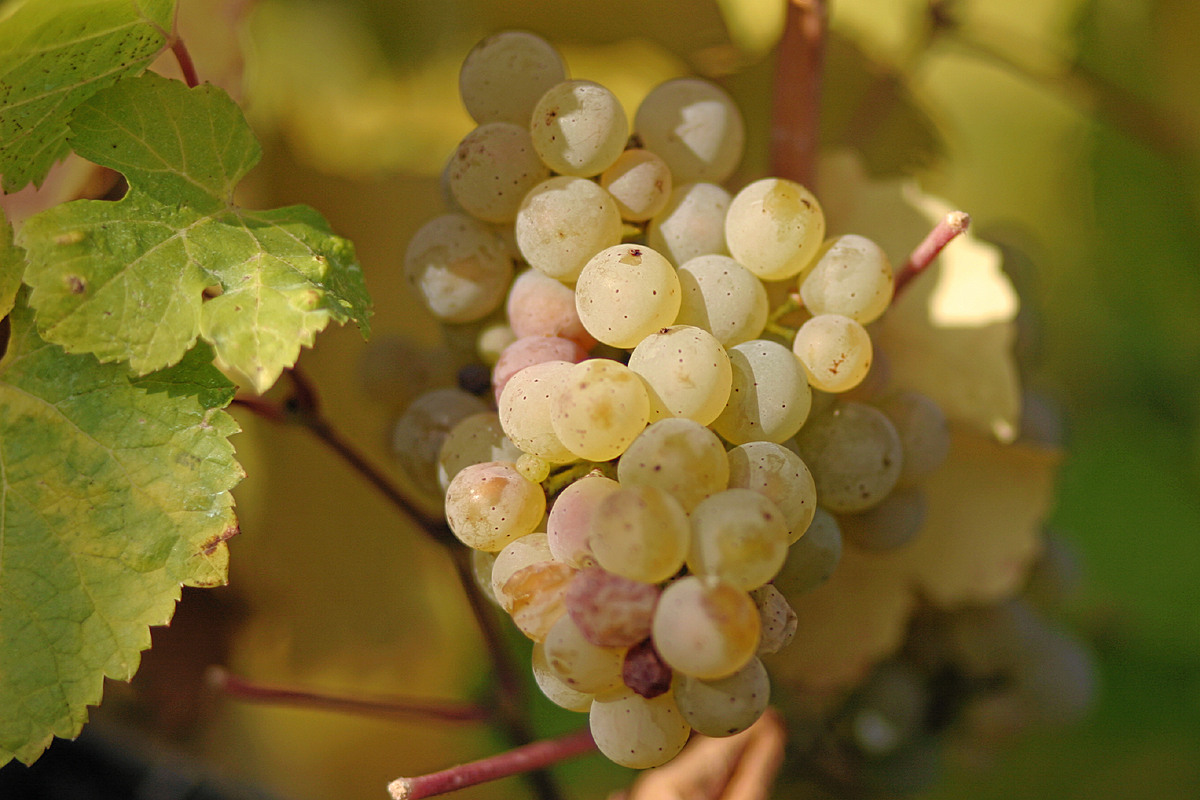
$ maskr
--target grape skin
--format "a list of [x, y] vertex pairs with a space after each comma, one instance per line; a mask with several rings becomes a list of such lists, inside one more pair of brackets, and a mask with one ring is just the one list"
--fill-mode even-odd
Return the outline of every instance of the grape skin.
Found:
[[788, 545], [792, 544], [802, 536], [809, 526], [817, 507], [817, 496], [815, 482], [808, 468], [800, 457], [783, 446], [770, 442], [748, 442], [728, 451], [729, 471], [729, 487], [750, 489], [759, 492], [774, 502], [783, 514], [788, 533]]
[[807, 419], [812, 400], [811, 391], [802, 366], [791, 351], [774, 341], [755, 339], [728, 349], [732, 370], [732, 388], [728, 404], [712, 424], [714, 430], [733, 444], [742, 444], [752, 441], [768, 441], [780, 443], [794, 436]]
[[649, 416], [650, 406], [646, 389], [636, 374], [623, 364], [605, 359], [591, 359], [576, 365], [563, 375], [553, 396], [550, 417], [554, 432], [567, 448], [581, 458], [599, 462], [610, 460], [619, 456], [645, 427]]
[[676, 185], [667, 204], [650, 222], [647, 231], [647, 241], [650, 247], [665, 256], [676, 266], [699, 256], [713, 254], [728, 254], [724, 224], [731, 200], [730, 194], [718, 184], [701, 182]]
[[803, 365], [810, 384], [818, 390], [833, 393], [845, 392], [858, 386], [868, 374], [872, 360], [872, 342], [864, 327], [849, 317], [832, 314], [823, 314], [810, 319], [802, 325], [793, 342], [793, 351]]
[[669, 166], [672, 174], [680, 181], [708, 181], [719, 184], [730, 177], [740, 161], [744, 144], [744, 124], [739, 107], [724, 90], [709, 81], [692, 78], [682, 78], [668, 81], [654, 88], [641, 103], [635, 115], [635, 130], [648, 149], [658, 153]]
[[903, 455], [899, 436], [889, 419], [878, 409], [863, 404], [849, 402], [837, 404], [833, 410], [809, 422], [796, 438], [803, 459], [813, 473], [819, 502], [833, 513], [848, 514], [863, 512], [879, 504], [895, 487], [902, 467]]
[[723, 347], [730, 347], [760, 337], [769, 315], [769, 301], [766, 289], [756, 276], [729, 256], [719, 255], [702, 255], [691, 259], [679, 266], [678, 273], [682, 290], [681, 308], [674, 324], [696, 326], [711, 333]]
[[669, 665], [679, 672], [706, 680], [713, 680], [729, 676], [741, 668], [753, 657], [758, 645], [761, 623], [757, 608], [748, 593], [712, 576], [687, 576], [672, 583], [664, 590], [655, 613], [652, 635], [657, 651]]
[[770, 700], [770, 681], [765, 667], [758, 658], [751, 658], [747, 664], [732, 675], [721, 679], [706, 681], [682, 674], [675, 684], [675, 698], [681, 713], [689, 725], [698, 732], [706, 736], [721, 737], [733, 735], [747, 729], [765, 712]]
[[618, 463], [618, 477], [622, 486], [644, 485], [657, 487], [671, 494], [688, 513], [705, 498], [726, 488], [729, 478], [729, 463], [720, 440], [711, 430], [693, 420], [680, 418], [667, 418], [649, 425], [625, 452]]
[[800, 284], [799, 290], [804, 306], [815, 315], [837, 314], [851, 318], [864, 325], [876, 320], [891, 303], [894, 287], [893, 271], [887, 257], [879, 246], [867, 238], [852, 234], [837, 237], [826, 242], [818, 253], [815, 264], [807, 270]]
[[533, 187], [550, 177], [550, 171], [538, 158], [527, 128], [509, 123], [496, 122], [482, 125], [463, 138], [450, 162], [447, 178], [451, 192], [461, 208], [474, 217], [490, 223], [509, 223], [515, 220], [521, 201]]
[[535, 269], [552, 278], [565, 282], [576, 281], [585, 264], [598, 252], [620, 243], [622, 232], [621, 218], [615, 200], [594, 182], [579, 177], [557, 176], [538, 184], [523, 199], [515, 220], [516, 241], [522, 256]]
[[748, 489], [734, 488], [713, 495], [701, 502], [691, 513], [692, 539], [687, 562], [690, 571], [697, 575], [714, 575], [741, 589], [750, 590], [759, 587], [774, 577], [785, 560], [788, 549], [788, 533], [782, 513], [772, 501], [760, 493]]
[[512, 262], [498, 236], [482, 222], [462, 214], [448, 214], [433, 219], [420, 228], [410, 240], [405, 256], [405, 275], [427, 308], [441, 320], [454, 323], [464, 323], [481, 319], [498, 307], [505, 297], [512, 274]]
[[580, 273], [576, 286], [576, 300], [579, 316], [588, 332], [601, 342], [617, 348], [634, 348], [650, 333], [670, 325], [677, 315], [681, 299], [680, 283], [675, 270], [665, 258], [651, 248], [634, 244], [622, 244], [605, 249], [589, 260]]
[[527, 127], [535, 104], [545, 92], [566, 78], [566, 67], [557, 50], [539, 36], [523, 31], [504, 31], [484, 39], [474, 46], [464, 60], [459, 72], [459, 89], [464, 106], [476, 123], [507, 122]]
[[691, 730], [680, 714], [672, 693], [668, 692], [652, 699], [646, 699], [627, 689], [626, 692], [611, 696], [598, 696], [593, 703], [589, 715], [589, 725], [598, 749], [608, 758], [618, 764], [635, 769], [646, 769], [661, 765], [672, 759], [687, 743]]
[[741, 190], [731, 201], [725, 220], [725, 236], [731, 256], [762, 280], [778, 281], [796, 276], [808, 267], [824, 240], [825, 224], [823, 212], [818, 202], [809, 190], [795, 182], [778, 178], [766, 178], [750, 184]]
[[548, 544], [555, 559], [581, 568], [591, 555], [588, 539], [592, 519], [601, 501], [621, 487], [618, 482], [598, 474], [589, 474], [571, 484], [558, 495], [551, 508], [547, 523]]
[[668, 417], [690, 418], [702, 425], [710, 424], [725, 407], [731, 390], [732, 374], [729, 358], [721, 344], [708, 332], [692, 326], [678, 325], [661, 329], [645, 337], [632, 352], [628, 367], [641, 377], [648, 390], [652, 421]]
[[592, 521], [588, 543], [599, 565], [610, 572], [644, 583], [658, 583], [674, 575], [684, 565], [690, 541], [688, 518], [681, 505], [670, 494], [654, 486], [624, 486], [601, 500]]
[[498, 551], [510, 542], [534, 531], [545, 511], [545, 496], [540, 486], [525, 479], [510, 462], [487, 462], [469, 466], [460, 471], [450, 484], [446, 494], [446, 512], [448, 524], [456, 537], [465, 544], [476, 549]]
[[529, 124], [534, 148], [541, 159], [549, 168], [560, 174], [585, 178], [599, 174], [614, 163], [623, 151], [629, 135], [629, 125], [623, 108], [611, 91], [597, 83], [581, 80], [570, 80], [553, 86], [540, 98], [532, 113]]
[[577, 460], [577, 456], [564, 445], [555, 433], [550, 419], [552, 400], [555, 390], [573, 365], [565, 361], [549, 361], [527, 367], [510, 378], [499, 399], [499, 415], [504, 432], [522, 451], [538, 456], [551, 463], [568, 463]]
[[600, 179], [601, 186], [614, 197], [623, 219], [635, 222], [646, 221], [662, 211], [669, 200], [673, 186], [672, 174], [666, 163], [656, 154], [645, 149], [633, 148], [624, 151], [613, 164], [604, 171]]

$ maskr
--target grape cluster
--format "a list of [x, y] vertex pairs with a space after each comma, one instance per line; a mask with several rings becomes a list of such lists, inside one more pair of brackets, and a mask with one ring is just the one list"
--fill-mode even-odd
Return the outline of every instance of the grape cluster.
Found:
[[593, 82], [570, 79], [552, 46], [528, 32], [505, 32], [484, 40], [469, 53], [460, 75], [461, 98], [479, 126], [463, 139], [443, 173], [452, 212], [428, 222], [412, 238], [404, 261], [408, 279], [433, 315], [448, 323], [480, 323], [476, 353], [492, 367], [493, 412], [482, 399], [451, 393], [417, 401], [396, 428], [396, 450], [419, 483], [440, 488], [450, 529], [474, 551], [478, 581], [534, 643], [533, 674], [546, 696], [561, 707], [588, 712], [596, 744], [612, 761], [639, 769], [665, 763], [684, 746], [692, 730], [718, 737], [747, 729], [767, 707], [771, 686], [761, 656], [781, 651], [796, 630], [795, 604], [830, 575], [840, 558], [843, 534], [859, 548], [899, 548], [919, 533], [924, 509], [921, 482], [942, 464], [949, 447], [949, 426], [937, 404], [920, 393], [889, 391], [886, 359], [874, 349], [868, 327], [889, 308], [895, 287], [892, 268], [879, 245], [859, 235], [826, 238], [822, 206], [807, 188], [784, 178], [758, 179], [733, 195], [721, 186], [739, 164], [745, 131], [739, 109], [720, 87], [699, 79], [674, 79], [649, 92], [631, 121], [611, 91]]

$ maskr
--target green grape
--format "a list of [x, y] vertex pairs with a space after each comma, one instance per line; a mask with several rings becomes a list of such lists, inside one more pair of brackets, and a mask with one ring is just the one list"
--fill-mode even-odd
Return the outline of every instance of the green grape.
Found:
[[681, 505], [667, 492], [654, 486], [624, 486], [602, 499], [593, 515], [588, 542], [597, 563], [606, 570], [630, 579], [647, 583], [659, 583], [677, 573], [686, 559], [690, 537], [688, 518]]
[[550, 177], [550, 170], [538, 159], [528, 128], [505, 122], [483, 124], [464, 137], [450, 161], [447, 176], [449, 187], [459, 206], [473, 217], [492, 223], [510, 223], [514, 221], [523, 198], [536, 185]]
[[623, 219], [634, 222], [647, 221], [661, 211], [669, 200], [673, 186], [672, 175], [668, 165], [656, 154], [645, 149], [631, 148], [623, 152], [612, 165], [605, 170], [600, 178], [600, 185], [611, 194], [616, 201]]
[[745, 666], [725, 678], [707, 681], [683, 674], [676, 680], [674, 694], [678, 707], [688, 725], [703, 735], [714, 737], [730, 736], [744, 731], [760, 718], [770, 702], [770, 681], [765, 667], [758, 658], [751, 658]]
[[748, 442], [730, 450], [726, 453], [729, 464], [729, 488], [744, 488], [756, 491], [773, 501], [783, 514], [788, 533], [788, 545], [792, 544], [805, 533], [817, 508], [816, 486], [812, 475], [800, 457], [782, 445], [769, 442]]
[[576, 571], [573, 567], [554, 561], [537, 561], [514, 572], [505, 583], [498, 594], [502, 604], [509, 612], [515, 624], [526, 636], [535, 641], [543, 641], [559, 619], [565, 617], [565, 593]]
[[680, 284], [674, 268], [662, 255], [650, 248], [634, 244], [620, 244], [606, 249], [592, 257], [580, 273], [575, 289], [577, 310], [585, 328], [599, 341], [617, 348], [633, 348], [648, 335], [671, 324], [678, 313], [680, 302]]
[[800, 294], [804, 305], [813, 315], [834, 314], [845, 316], [865, 325], [877, 319], [891, 303], [894, 286], [893, 272], [887, 257], [879, 246], [867, 238], [856, 235], [844, 235], [827, 241], [818, 252], [815, 263], [806, 273], [800, 283]]
[[859, 323], [848, 317], [832, 314], [823, 314], [807, 320], [798, 331], [793, 342], [793, 351], [803, 366], [812, 387], [824, 392], [837, 393], [845, 392], [858, 386], [868, 374], [872, 360], [872, 344], [869, 334]]
[[500, 238], [484, 223], [463, 214], [447, 214], [429, 221], [416, 232], [410, 241], [405, 256], [405, 273], [409, 282], [428, 309], [439, 319], [453, 323], [471, 322], [487, 316], [503, 302], [512, 274], [512, 262]]
[[615, 763], [634, 769], [646, 769], [661, 765], [675, 757], [687, 742], [691, 731], [677, 707], [673, 694], [669, 692], [648, 700], [630, 690], [621, 693], [596, 697], [589, 712], [589, 722], [592, 735], [599, 750]]
[[499, 415], [502, 427], [509, 438], [522, 451], [539, 457], [553, 464], [569, 463], [579, 458], [565, 446], [555, 433], [551, 421], [552, 400], [562, 380], [574, 365], [565, 361], [548, 361], [523, 368], [509, 379], [499, 399]]
[[896, 489], [877, 505], [863, 513], [843, 515], [839, 520], [844, 539], [861, 549], [877, 551], [886, 551], [900, 548], [912, 541], [919, 533], [925, 521], [927, 506], [925, 493], [916, 487]]
[[563, 375], [552, 399], [550, 418], [554, 432], [567, 448], [581, 458], [598, 462], [610, 460], [619, 456], [646, 426], [650, 408], [647, 392], [641, 380], [630, 368], [618, 362], [605, 359], [590, 359], [575, 365]]
[[756, 339], [728, 348], [732, 369], [732, 388], [727, 406], [711, 425], [714, 430], [731, 443], [741, 444], [753, 441], [783, 442], [795, 435], [807, 419], [811, 403], [811, 391], [802, 366], [792, 352], [782, 345], [768, 340]]
[[803, 459], [812, 472], [817, 489], [818, 501], [825, 507], [836, 514], [851, 514], [865, 511], [881, 503], [894, 488], [901, 472], [903, 456], [901, 443], [895, 428], [885, 415], [876, 408], [857, 403], [838, 403], [831, 411], [810, 421], [795, 439]]
[[713, 254], [728, 254], [725, 235], [724, 222], [731, 200], [730, 194], [723, 188], [713, 183], [688, 183], [675, 186], [665, 207], [651, 219], [647, 231], [647, 243], [677, 266], [699, 256]]
[[447, 434], [440, 448], [437, 461], [437, 479], [443, 492], [447, 489], [452, 479], [464, 468], [473, 464], [492, 461], [518, 462], [524, 454], [504, 433], [497, 413], [489, 411], [471, 415], [455, 424]]
[[818, 202], [809, 190], [795, 182], [778, 178], [766, 178], [750, 184], [741, 190], [730, 203], [725, 220], [725, 236], [731, 256], [762, 280], [778, 281], [796, 276], [808, 267], [823, 242], [825, 229], [824, 215]]
[[782, 593], [773, 584], [766, 584], [752, 591], [750, 595], [758, 609], [762, 628], [756, 655], [769, 655], [779, 652], [791, 642], [798, 628], [798, 617]]
[[533, 111], [529, 124], [533, 145], [542, 161], [558, 174], [580, 177], [597, 176], [614, 163], [621, 154], [629, 137], [629, 123], [620, 102], [611, 91], [597, 83], [581, 80], [569, 80], [551, 87], [539, 100]]
[[760, 337], [770, 313], [767, 290], [756, 276], [729, 256], [719, 255], [702, 255], [691, 259], [680, 265], [678, 271], [682, 292], [681, 307], [674, 324], [696, 326], [711, 333], [724, 347], [730, 347]]
[[534, 106], [546, 91], [566, 79], [566, 67], [559, 53], [542, 38], [524, 31], [505, 31], [483, 39], [468, 54], [460, 69], [459, 88], [463, 103], [471, 117], [479, 124], [505, 122], [528, 126]]
[[547, 521], [547, 531], [550, 550], [556, 559], [577, 567], [583, 567], [586, 560], [591, 559], [591, 551], [588, 541], [592, 519], [600, 502], [610, 494], [620, 488], [618, 482], [598, 474], [590, 474], [568, 485], [554, 500]]
[[669, 166], [672, 174], [680, 181], [708, 181], [719, 184], [730, 177], [741, 159], [744, 142], [744, 125], [740, 109], [725, 91], [711, 82], [693, 78], [680, 78], [660, 84], [645, 97], [635, 115], [635, 131], [647, 148], [660, 155]]
[[808, 592], [823, 584], [829, 578], [840, 561], [843, 547], [842, 535], [837, 519], [823, 508], [817, 508], [812, 521], [804, 535], [791, 545], [783, 566], [773, 580], [773, 585], [787, 598], [796, 601]]
[[708, 426], [725, 407], [731, 389], [732, 373], [729, 357], [719, 341], [708, 332], [692, 326], [677, 325], [661, 329], [645, 337], [632, 352], [627, 366], [645, 381], [650, 401], [650, 420], [656, 420], [668, 417], [683, 417]]
[[691, 513], [692, 538], [687, 563], [690, 571], [698, 575], [714, 575], [741, 589], [750, 590], [762, 585], [774, 577], [784, 562], [788, 549], [788, 533], [783, 514], [773, 502], [762, 494], [748, 489], [734, 488], [712, 495], [697, 505]]
[[445, 487], [440, 485], [438, 476], [440, 451], [450, 432], [459, 422], [473, 415], [487, 412], [487, 405], [475, 396], [456, 388], [444, 388], [425, 393], [412, 402], [396, 422], [392, 430], [392, 451], [404, 472], [419, 488], [433, 496], [444, 495]]
[[556, 176], [538, 184], [522, 200], [515, 222], [516, 242], [523, 257], [531, 266], [549, 277], [565, 282], [575, 282], [586, 263], [597, 253], [621, 242], [622, 224], [616, 201], [593, 181], [571, 176]]
[[565, 683], [556, 675], [547, 662], [543, 642], [535, 642], [532, 651], [532, 674], [537, 685], [543, 694], [553, 703], [565, 709], [578, 712], [588, 712], [593, 701], [593, 695], [576, 690]]
[[879, 404], [878, 408], [892, 421], [899, 435], [904, 455], [901, 472], [897, 486], [908, 487], [919, 485], [942, 465], [950, 451], [951, 437], [949, 424], [943, 411], [931, 398], [917, 392], [903, 391], [889, 397]]
[[713, 576], [687, 576], [672, 583], [664, 590], [656, 610], [652, 630], [654, 645], [665, 662], [678, 672], [705, 680], [713, 680], [726, 677], [741, 669], [755, 654], [759, 643], [761, 622], [757, 608], [747, 592]]
[[448, 524], [455, 536], [465, 544], [476, 549], [498, 551], [512, 541], [533, 532], [540, 522], [545, 510], [545, 496], [540, 486], [527, 480], [508, 462], [488, 462], [465, 467], [451, 482], [446, 493], [445, 507]]
[[622, 686], [622, 666], [626, 648], [598, 646], [588, 641], [568, 614], [564, 614], [552, 625], [543, 642], [546, 662], [553, 674], [568, 686], [580, 692], [591, 694], [613, 691]]
[[553, 560], [545, 533], [535, 532], [519, 538], [509, 543], [497, 554], [493, 563], [489, 583], [490, 589], [507, 612], [511, 610], [511, 599], [504, 595], [504, 586], [516, 572], [535, 563]]
[[690, 419], [668, 418], [651, 424], [629, 447], [618, 462], [618, 477], [622, 486], [648, 485], [664, 490], [677, 500], [685, 511], [689, 512], [706, 497], [727, 488], [730, 465], [720, 440], [711, 430]]

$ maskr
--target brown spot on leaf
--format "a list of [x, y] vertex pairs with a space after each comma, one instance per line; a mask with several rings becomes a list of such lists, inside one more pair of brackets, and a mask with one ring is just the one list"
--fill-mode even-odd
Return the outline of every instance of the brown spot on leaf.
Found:
[[239, 533], [240, 529], [237, 523], [234, 522], [219, 533], [214, 535], [204, 542], [200, 552], [206, 556], [212, 556], [221, 544]]

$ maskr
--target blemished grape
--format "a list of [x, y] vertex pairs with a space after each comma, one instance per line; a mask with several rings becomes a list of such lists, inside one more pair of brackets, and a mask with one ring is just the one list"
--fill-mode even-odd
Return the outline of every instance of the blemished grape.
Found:
[[796, 334], [793, 344], [793, 351], [803, 365], [810, 384], [818, 390], [833, 393], [845, 392], [859, 385], [868, 373], [872, 359], [872, 344], [869, 334], [859, 323], [848, 317], [832, 314], [824, 314], [807, 320]]
[[492, 461], [516, 462], [523, 454], [504, 434], [498, 415], [493, 412], [482, 412], [465, 418], [457, 423], [448, 433], [440, 448], [437, 463], [437, 476], [440, 488], [445, 491], [454, 477], [464, 468], [473, 464]]
[[877, 406], [894, 424], [899, 435], [904, 455], [901, 472], [897, 485], [903, 487], [917, 486], [937, 470], [945, 460], [950, 450], [950, 429], [945, 414], [937, 403], [925, 395], [910, 391], [895, 393]]
[[783, 566], [771, 583], [787, 598], [795, 600], [824, 583], [832, 574], [841, 558], [843, 546], [842, 535], [837, 519], [825, 509], [818, 507], [809, 528], [802, 537], [791, 545]]
[[667, 418], [649, 425], [625, 452], [618, 463], [618, 477], [623, 486], [649, 485], [668, 491], [688, 513], [705, 498], [726, 488], [729, 475], [729, 463], [720, 440], [711, 430], [692, 420], [680, 418]]
[[660, 592], [656, 585], [630, 580], [598, 568], [580, 570], [569, 586], [565, 598], [568, 612], [584, 637], [593, 644], [609, 647], [630, 647], [649, 637], [653, 614]]
[[687, 723], [698, 732], [706, 736], [721, 737], [733, 735], [750, 727], [765, 712], [770, 700], [770, 681], [766, 670], [759, 658], [751, 658], [747, 664], [735, 673], [725, 678], [707, 681], [684, 675], [677, 679], [674, 693], [679, 709]]
[[681, 182], [696, 181], [724, 182], [732, 175], [741, 158], [744, 144], [744, 124], [740, 110], [725, 91], [711, 82], [693, 78], [680, 78], [660, 84], [647, 95], [635, 114], [635, 131], [647, 148], [659, 154], [669, 166], [672, 174]]
[[916, 538], [925, 522], [927, 507], [925, 493], [918, 488], [896, 488], [879, 504], [860, 514], [843, 515], [838, 521], [845, 540], [864, 550], [883, 551], [898, 549]]
[[732, 379], [730, 360], [720, 342], [708, 332], [692, 326], [678, 325], [664, 328], [648, 335], [634, 348], [628, 363], [629, 368], [640, 376], [647, 387], [650, 404], [650, 419], [655, 421], [667, 417], [679, 417], [691, 419], [703, 425], [711, 423], [724, 409], [729, 396]]
[[789, 644], [794, 637], [798, 626], [797, 615], [781, 592], [773, 584], [766, 584], [752, 591], [751, 596], [759, 611], [761, 626], [760, 642], [756, 653], [761, 656], [777, 653]]
[[597, 342], [584, 328], [578, 316], [573, 289], [535, 269], [529, 269], [516, 276], [509, 291], [506, 306], [508, 323], [517, 338], [536, 335], [552, 336], [572, 340], [585, 350], [591, 349]]
[[536, 185], [523, 199], [515, 221], [516, 240], [523, 258], [534, 268], [548, 276], [564, 282], [574, 282], [590, 258], [604, 249], [621, 243], [622, 225], [616, 201], [602, 188], [590, 180], [568, 176], [556, 176]]
[[629, 135], [629, 123], [620, 102], [610, 90], [592, 81], [570, 80], [553, 86], [538, 100], [529, 123], [534, 148], [543, 162], [558, 174], [581, 177], [598, 175], [614, 163], [623, 151]]
[[681, 307], [674, 324], [696, 326], [711, 333], [723, 346], [730, 347], [760, 337], [769, 315], [768, 293], [759, 279], [729, 256], [719, 255], [703, 255], [691, 259], [679, 266], [678, 273], [682, 291]]
[[550, 464], [539, 457], [528, 453], [520, 453], [515, 462], [518, 472], [534, 483], [541, 483], [549, 476]]
[[603, 250], [588, 261], [579, 275], [575, 290], [577, 309], [585, 328], [599, 341], [617, 348], [633, 348], [646, 336], [672, 323], [678, 313], [681, 300], [680, 284], [674, 268], [664, 257], [651, 248], [634, 244], [620, 244]]
[[675, 672], [661, 658], [655, 649], [652, 640], [648, 637], [628, 649], [623, 663], [622, 674], [624, 685], [639, 695], [648, 699], [660, 696], [670, 690]]
[[545, 512], [545, 496], [540, 486], [529, 481], [519, 474], [513, 464], [508, 462], [488, 462], [469, 466], [460, 471], [447, 489], [445, 505], [448, 524], [456, 537], [465, 544], [476, 549], [498, 551], [510, 542], [534, 531]]
[[852, 234], [840, 236], [826, 242], [817, 254], [815, 264], [807, 271], [800, 284], [800, 294], [804, 305], [813, 315], [836, 314], [849, 317], [864, 325], [878, 318], [891, 303], [894, 286], [893, 272], [890, 263], [880, 247], [868, 238]]
[[741, 668], [753, 657], [758, 645], [761, 624], [757, 608], [748, 593], [718, 578], [710, 576], [687, 576], [672, 583], [663, 592], [656, 610], [652, 631], [654, 643], [660, 655], [674, 670], [705, 680], [713, 680], [729, 676]]
[[810, 421], [796, 438], [801, 456], [813, 474], [819, 503], [834, 513], [845, 514], [859, 513], [877, 505], [894, 489], [901, 471], [903, 456], [901, 442], [894, 426], [882, 412], [870, 406], [850, 402], [837, 404], [833, 410]]
[[444, 388], [425, 393], [412, 402], [396, 422], [392, 431], [392, 450], [404, 472], [419, 488], [432, 495], [441, 495], [444, 491], [438, 480], [438, 457], [443, 444], [453, 427], [465, 418], [488, 411], [486, 404], [475, 396], [456, 388]]
[[518, 339], [505, 348], [493, 368], [491, 380], [494, 396], [498, 403], [506, 385], [513, 375], [532, 365], [552, 361], [563, 361], [577, 364], [587, 358], [587, 351], [571, 340], [555, 336], [535, 334]]
[[554, 500], [547, 521], [547, 531], [550, 550], [556, 559], [577, 567], [583, 567], [591, 552], [588, 539], [592, 519], [600, 502], [610, 494], [620, 488], [618, 482], [599, 474], [590, 474], [568, 485]]
[[621, 363], [605, 359], [590, 359], [576, 365], [562, 376], [552, 401], [550, 417], [554, 432], [567, 448], [581, 458], [599, 462], [613, 459], [620, 455], [646, 426], [651, 408], [644, 384], [633, 371]]
[[498, 596], [502, 606], [508, 610], [515, 624], [526, 636], [535, 641], [544, 641], [555, 622], [566, 617], [564, 600], [565, 592], [575, 572], [572, 567], [555, 561], [539, 561], [518, 570], [507, 580]]
[[824, 240], [825, 224], [823, 212], [818, 202], [809, 190], [795, 182], [778, 178], [767, 178], [749, 184], [731, 200], [725, 220], [725, 236], [731, 256], [762, 280], [778, 281], [796, 276], [808, 267]]
[[622, 686], [622, 666], [626, 648], [598, 646], [588, 641], [568, 614], [564, 614], [552, 625], [543, 642], [546, 661], [552, 673], [568, 686], [578, 691], [590, 694], [612, 691]]
[[459, 91], [467, 111], [477, 123], [504, 122], [527, 126], [537, 102], [546, 91], [566, 79], [566, 67], [557, 50], [543, 39], [529, 32], [512, 30], [498, 33], [478, 42], [465, 59], [459, 73]]
[[672, 693], [668, 692], [651, 699], [644, 698], [628, 689], [625, 693], [596, 698], [589, 713], [589, 722], [592, 735], [599, 750], [615, 763], [634, 769], [647, 769], [666, 763], [682, 750], [692, 732], [680, 713]]
[[447, 322], [462, 323], [478, 320], [492, 312], [503, 302], [513, 270], [512, 262], [500, 238], [483, 222], [462, 214], [448, 214], [433, 219], [418, 230], [410, 241], [405, 256], [405, 275], [421, 300], [436, 317]]
[[651, 219], [647, 231], [647, 244], [678, 266], [698, 256], [713, 254], [729, 254], [723, 225], [731, 200], [730, 194], [718, 184], [701, 182], [676, 185], [665, 207]]
[[588, 543], [598, 564], [610, 572], [644, 583], [658, 583], [674, 575], [684, 565], [690, 541], [690, 531], [687, 515], [677, 500], [665, 491], [654, 486], [630, 486], [621, 488], [601, 500], [593, 516]]
[[604, 171], [600, 178], [600, 183], [615, 199], [623, 219], [636, 222], [648, 220], [662, 210], [668, 202], [673, 186], [672, 174], [666, 163], [655, 153], [639, 148], [633, 148], [624, 151], [613, 164]]
[[701, 502], [691, 513], [692, 537], [687, 563], [691, 572], [698, 575], [714, 575], [741, 589], [750, 590], [759, 587], [774, 577], [784, 562], [788, 551], [788, 533], [783, 514], [773, 502], [762, 494], [748, 489], [734, 488], [715, 494]]
[[795, 435], [808, 417], [811, 401], [811, 391], [802, 366], [793, 353], [774, 341], [756, 339], [728, 348], [732, 369], [732, 388], [727, 406], [711, 425], [714, 430], [734, 445], [754, 441], [783, 442]]
[[509, 379], [499, 400], [498, 409], [501, 424], [506, 434], [522, 451], [535, 455], [553, 464], [574, 462], [578, 457], [565, 446], [555, 433], [550, 418], [553, 397], [559, 384], [574, 365], [566, 361], [550, 361], [528, 366]]
[[459, 206], [470, 215], [487, 222], [508, 223], [515, 220], [521, 201], [533, 187], [550, 177], [550, 170], [538, 159], [528, 128], [505, 122], [483, 124], [463, 138], [450, 162], [447, 177], [450, 189]]
[[532, 652], [532, 673], [535, 681], [542, 693], [553, 703], [565, 709], [578, 712], [588, 712], [593, 700], [593, 695], [581, 692], [567, 685], [551, 670], [546, 660], [543, 643], [535, 641]]
[[489, 582], [491, 590], [506, 611], [512, 611], [506, 604], [507, 599], [503, 593], [503, 588], [510, 578], [518, 571], [535, 563], [554, 560], [547, 542], [547, 537], [545, 533], [534, 532], [508, 543], [495, 557]]
[[743, 488], [757, 491], [774, 502], [783, 513], [788, 532], [788, 545], [792, 544], [805, 533], [817, 508], [817, 497], [814, 479], [801, 458], [784, 446], [770, 442], [748, 442], [730, 450], [726, 453], [729, 463], [729, 488]]

